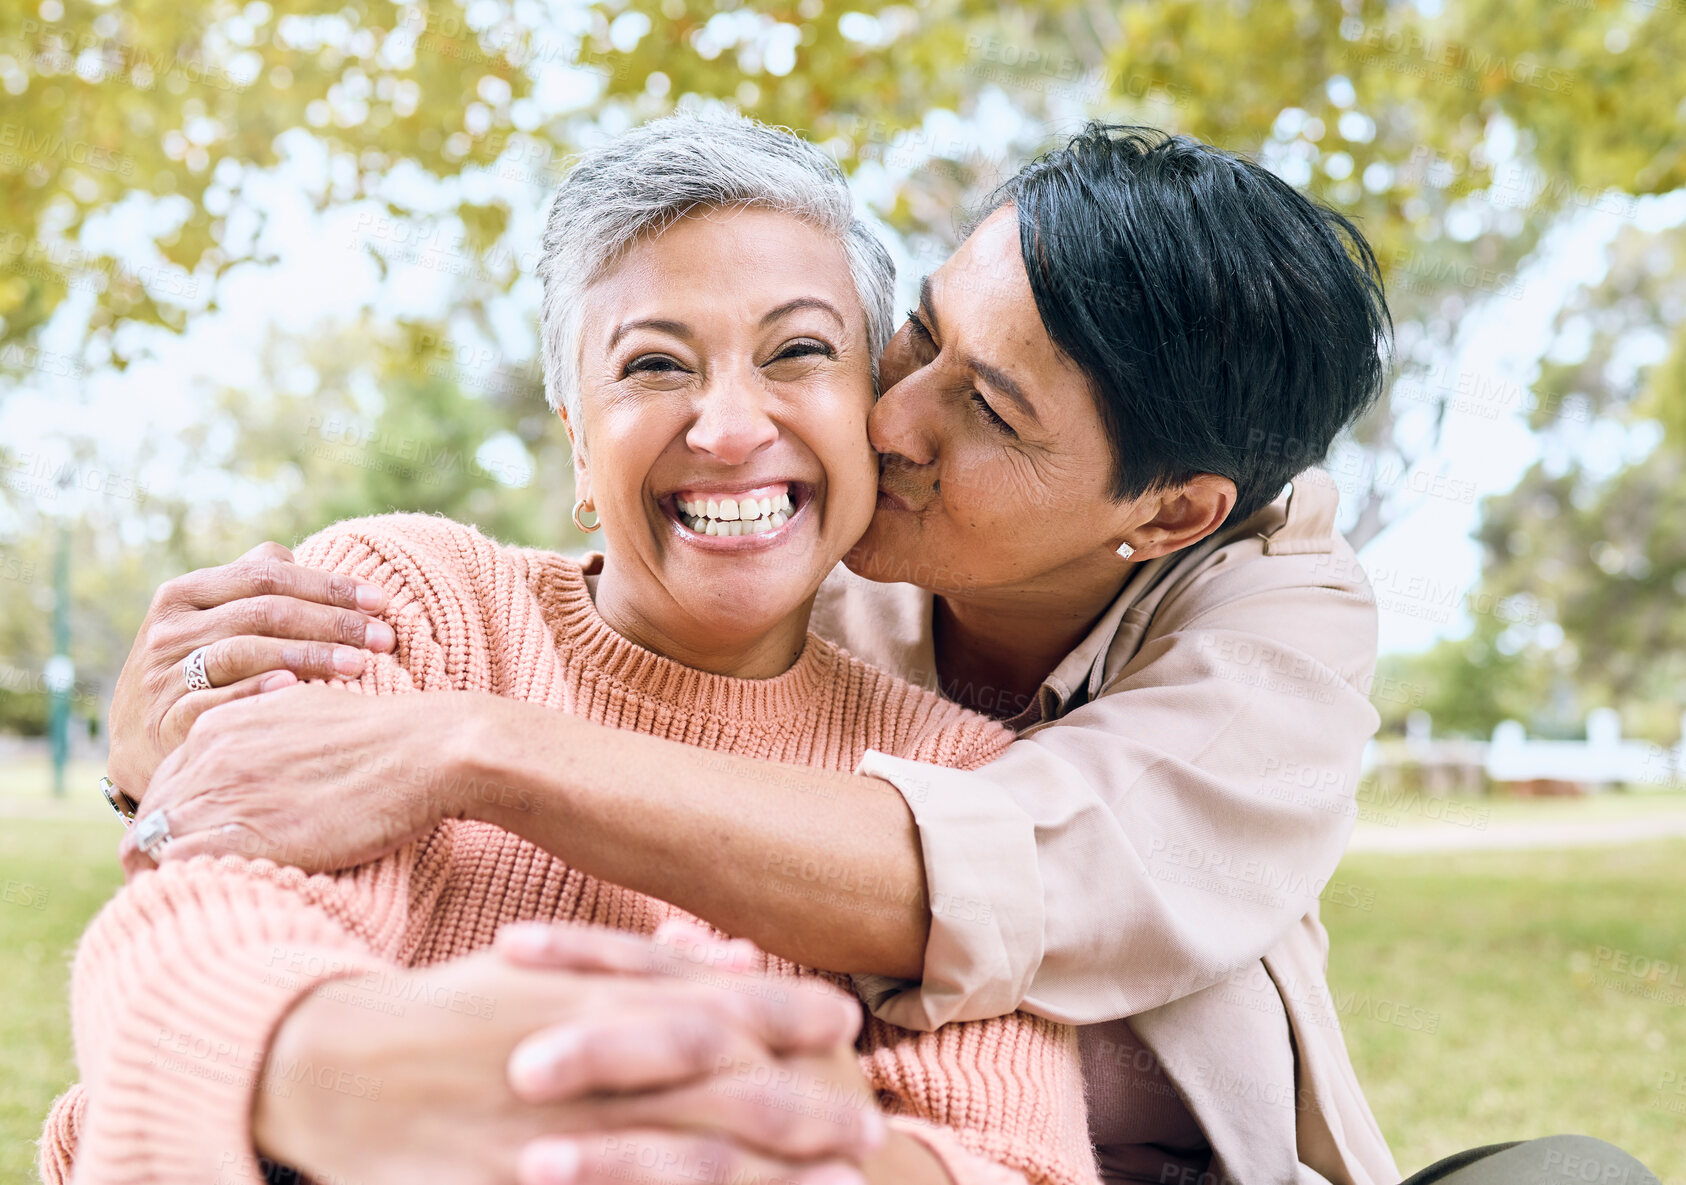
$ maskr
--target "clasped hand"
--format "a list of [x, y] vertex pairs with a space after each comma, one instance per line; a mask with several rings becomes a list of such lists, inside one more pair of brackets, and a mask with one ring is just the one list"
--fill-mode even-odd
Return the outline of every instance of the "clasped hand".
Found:
[[[459, 1185], [742, 1182], [746, 1185], [860, 1185], [857, 1167], [883, 1144], [886, 1129], [851, 1047], [861, 1019], [858, 1002], [821, 984], [759, 977], [734, 968], [732, 948], [657, 942], [590, 928], [525, 926], [507, 929], [494, 949], [400, 975], [421, 982], [404, 999], [475, 999], [491, 1005], [467, 1011], [418, 1006], [396, 1015], [358, 1003], [356, 993], [319, 986], [288, 1014], [271, 1047], [254, 1109], [253, 1132], [258, 1154], [322, 1180], [399, 1185], [421, 1180]], [[299, 1083], [298, 1065], [334, 1068], [323, 1080], [364, 1084], [350, 1093]], [[725, 957], [685, 958], [686, 949]]]

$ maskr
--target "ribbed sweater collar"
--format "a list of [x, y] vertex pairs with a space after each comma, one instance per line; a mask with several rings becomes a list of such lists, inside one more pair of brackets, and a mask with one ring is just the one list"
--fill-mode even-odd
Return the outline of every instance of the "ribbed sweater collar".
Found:
[[579, 561], [558, 556], [545, 609], [559, 640], [567, 646], [563, 661], [613, 681], [642, 696], [694, 715], [701, 714], [737, 721], [788, 721], [798, 714], [810, 712], [820, 703], [838, 662], [837, 649], [810, 632], [802, 651], [788, 671], [766, 679], [737, 678], [693, 669], [624, 638], [603, 619], [588, 588]]

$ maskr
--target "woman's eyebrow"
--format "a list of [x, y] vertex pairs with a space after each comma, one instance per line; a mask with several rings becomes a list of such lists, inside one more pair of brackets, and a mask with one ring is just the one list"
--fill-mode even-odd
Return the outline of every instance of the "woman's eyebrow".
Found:
[[1017, 406], [1021, 413], [1040, 427], [1042, 423], [1031, 402], [1015, 379], [1006, 372], [976, 357], [968, 357], [965, 364], [986, 383]]
[[676, 337], [687, 338], [691, 336], [691, 328], [684, 323], [675, 321], [658, 319], [640, 319], [622, 323], [613, 330], [608, 343], [611, 348], [621, 337], [637, 329], [650, 329], [671, 334]]
[[[1041, 427], [1041, 422], [1032, 403], [1016, 380], [1004, 370], [974, 356], [967, 356], [963, 361], [966, 366], [989, 386], [1009, 400], [1031, 421]], [[931, 295], [931, 275], [925, 275], [920, 284], [920, 306], [940, 336], [941, 330], [936, 317]]]
[[841, 328], [846, 325], [841, 313], [830, 303], [818, 297], [801, 297], [786, 302], [768, 312], [761, 320], [761, 326], [766, 326], [789, 313], [799, 309], [810, 308], [824, 312], [833, 318]]

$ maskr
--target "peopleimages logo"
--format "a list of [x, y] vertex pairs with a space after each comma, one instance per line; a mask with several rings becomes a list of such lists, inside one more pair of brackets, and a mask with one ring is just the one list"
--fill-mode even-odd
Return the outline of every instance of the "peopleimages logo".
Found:
[[1343, 31], [1361, 57], [1375, 59], [1384, 55], [1434, 68], [1442, 68], [1472, 85], [1499, 75], [1514, 83], [1556, 93], [1567, 93], [1574, 88], [1575, 78], [1570, 71], [1544, 65], [1528, 56], [1511, 57], [1451, 41], [1432, 38], [1415, 31], [1352, 22], [1355, 27], [1343, 23]]
[[74, 462], [48, 457], [40, 453], [27, 451], [17, 454], [12, 464], [0, 474], [0, 482], [21, 493], [31, 493], [45, 500], [55, 499], [61, 490], [71, 490], [141, 502], [150, 494], [146, 484], [129, 475], [117, 473], [95, 464]]
[[113, 173], [127, 180], [134, 172], [134, 162], [132, 158], [103, 146], [67, 137], [57, 129], [34, 129], [14, 123], [0, 123], [0, 163], [23, 158], [38, 160], [53, 159], [99, 171]]

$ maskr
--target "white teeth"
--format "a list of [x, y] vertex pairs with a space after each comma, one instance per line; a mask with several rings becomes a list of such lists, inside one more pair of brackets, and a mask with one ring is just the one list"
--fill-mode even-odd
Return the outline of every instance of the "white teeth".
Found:
[[735, 537], [769, 532], [782, 527], [794, 514], [793, 500], [787, 492], [779, 495], [761, 498], [729, 498], [717, 500], [686, 500], [675, 497], [674, 503], [685, 525], [696, 534], [718, 537]]

